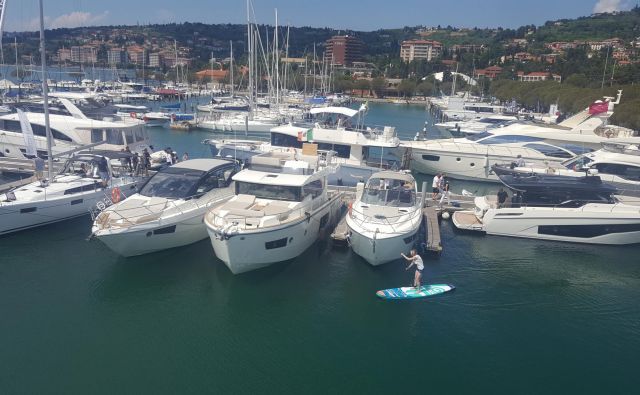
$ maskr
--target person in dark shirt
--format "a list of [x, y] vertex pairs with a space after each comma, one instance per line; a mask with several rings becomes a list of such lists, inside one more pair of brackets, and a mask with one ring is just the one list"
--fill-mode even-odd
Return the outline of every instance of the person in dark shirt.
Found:
[[110, 178], [109, 173], [108, 163], [106, 157], [102, 156], [98, 159], [97, 163], [98, 171], [100, 177], [102, 181], [102, 185], [105, 189], [107, 186], [108, 182]]
[[508, 197], [508, 193], [502, 188], [501, 187], [499, 191], [497, 194], [498, 208], [501, 208], [506, 206], [506, 202]]

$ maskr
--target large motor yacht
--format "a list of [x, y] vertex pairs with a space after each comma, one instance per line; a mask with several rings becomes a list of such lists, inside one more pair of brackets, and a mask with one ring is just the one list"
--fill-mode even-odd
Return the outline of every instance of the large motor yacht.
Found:
[[535, 175], [512, 177], [504, 182], [512, 188], [513, 196], [510, 204], [499, 207], [493, 197], [475, 197], [475, 209], [471, 211], [460, 211], [453, 213], [453, 223], [459, 229], [477, 231], [492, 235], [583, 243], [618, 245], [640, 243], [640, 205], [623, 203], [613, 195], [615, 188], [601, 182], [597, 176], [583, 177], [548, 176], [537, 174]]
[[[272, 151], [295, 150], [299, 151], [306, 142], [313, 142], [322, 150], [335, 152], [333, 160], [339, 167], [338, 171], [330, 176], [330, 184], [349, 183], [368, 178], [372, 172], [387, 168], [400, 168], [402, 159], [398, 157], [400, 141], [397, 136], [394, 127], [367, 127], [362, 123], [366, 106], [362, 106], [359, 110], [342, 107], [332, 107], [314, 108], [310, 110], [312, 115], [323, 116], [327, 122], [306, 124], [298, 124], [292, 123], [272, 128], [270, 132], [270, 141], [234, 140], [205, 140], [204, 144], [209, 145], [213, 156], [227, 156], [243, 160], [262, 153]], [[332, 120], [330, 125], [328, 119]]]
[[[53, 155], [70, 151], [79, 147], [91, 145], [98, 149], [118, 151], [127, 147], [133, 152], [141, 152], [150, 145], [150, 139], [142, 121], [129, 117], [121, 119], [109, 118], [102, 120], [96, 120], [88, 118], [76, 107], [66, 99], [60, 99], [70, 111], [71, 115], [50, 114], [50, 127], [55, 144], [52, 148]], [[0, 156], [24, 159], [26, 152], [25, 141], [18, 113], [11, 113], [0, 116]], [[37, 155], [43, 158], [47, 158], [45, 118], [44, 113], [36, 112], [24, 112], [32, 128]]]
[[547, 164], [547, 166], [529, 166], [519, 167], [512, 164], [493, 165], [492, 170], [497, 176], [508, 175], [542, 174], [577, 177], [582, 177], [586, 175], [597, 175], [603, 181], [617, 188], [617, 194], [632, 196], [640, 196], [640, 150], [638, 145], [604, 143], [602, 149], [587, 153], [558, 164]]
[[295, 156], [292, 152], [284, 153], [273, 152], [251, 157], [249, 166], [234, 176], [236, 195], [231, 200], [209, 211], [205, 216], [205, 221], [216, 256], [224, 262], [234, 274], [242, 273], [294, 258], [301, 254], [315, 242], [321, 232], [329, 232], [339, 215], [342, 193], [327, 190], [327, 174], [332, 170], [328, 167], [322, 169], [312, 146], [305, 146], [306, 154]]
[[[0, 195], [0, 235], [61, 221], [80, 216], [87, 215], [101, 205], [106, 205], [135, 193], [138, 184], [142, 179], [131, 175], [126, 168], [121, 167], [121, 159], [130, 159], [131, 154], [122, 152], [96, 151], [75, 153], [65, 164], [61, 171], [50, 180], [36, 181], [11, 190]], [[98, 164], [103, 158], [107, 159], [108, 169], [108, 185], [104, 187], [98, 171]]]
[[134, 256], [190, 244], [207, 238], [207, 231], [202, 219], [207, 210], [231, 198], [235, 191], [231, 178], [239, 169], [239, 165], [233, 161], [221, 159], [192, 159], [164, 168], [153, 175], [141, 188], [139, 192], [116, 204], [107, 208], [98, 215], [93, 223], [92, 234], [114, 251], [123, 256]]
[[373, 174], [369, 179], [362, 193], [351, 206], [346, 220], [349, 231], [349, 238], [352, 249], [372, 265], [377, 266], [400, 258], [400, 254], [409, 250], [414, 243], [422, 221], [422, 200], [417, 196], [416, 181], [410, 174], [390, 171], [384, 171]]

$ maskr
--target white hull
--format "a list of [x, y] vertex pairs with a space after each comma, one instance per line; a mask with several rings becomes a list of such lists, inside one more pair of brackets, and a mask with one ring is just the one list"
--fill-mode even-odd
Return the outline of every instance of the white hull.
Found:
[[[418, 149], [414, 148], [412, 152], [412, 168], [420, 173], [429, 174], [434, 174], [443, 173], [452, 178], [463, 180], [486, 181], [499, 182], [498, 177], [490, 170], [493, 164], [500, 164], [509, 163], [515, 160], [515, 156], [501, 155], [485, 155], [478, 153], [474, 154], [468, 153]], [[560, 164], [563, 159], [546, 159], [551, 163], [555, 163]], [[432, 158], [437, 156], [438, 160], [429, 160], [425, 158]], [[525, 158], [529, 162], [533, 160], [540, 160], [537, 158], [533, 159]]]
[[381, 265], [401, 258], [400, 253], [408, 254], [415, 241], [415, 236], [419, 229], [417, 228], [409, 233], [388, 237], [374, 239], [369, 236], [361, 234], [351, 229], [350, 242], [353, 251], [364, 259], [373, 266]]
[[[309, 220], [302, 218], [276, 227], [254, 230], [243, 230], [237, 233], [225, 236], [208, 226], [207, 228], [216, 256], [224, 262], [233, 274], [238, 274], [265, 267], [277, 262], [285, 261], [299, 256], [316, 241], [321, 231], [329, 231], [337, 215], [341, 203], [338, 194], [313, 213]], [[266, 243], [274, 242], [283, 239], [281, 247], [267, 249]], [[331, 219], [321, 230], [320, 219], [326, 214], [330, 214]]]
[[[480, 223], [473, 225], [461, 224], [454, 220], [454, 225], [460, 229], [481, 231], [492, 235], [592, 244], [620, 245], [640, 243], [640, 213], [637, 207], [623, 205], [601, 204], [588, 204], [583, 208], [547, 208], [533, 207], [494, 209], [487, 211]], [[454, 213], [454, 219], [460, 215], [469, 214], [469, 212]]]
[[131, 229], [120, 229], [109, 231], [101, 231], [95, 236], [108, 247], [118, 254], [127, 257], [136, 256], [191, 244], [207, 238], [207, 232], [203, 220], [204, 212], [200, 212], [189, 218], [178, 222], [168, 221], [156, 221]]
[[[91, 209], [95, 209], [96, 205], [99, 201], [109, 201], [111, 194], [111, 187], [104, 190], [100, 189], [80, 194], [67, 195], [46, 200], [38, 201], [25, 202], [17, 204], [0, 205], [0, 235], [11, 233], [27, 229], [45, 225], [89, 214]], [[125, 188], [121, 186], [123, 193], [129, 194]], [[131, 188], [136, 188], [132, 184]]]
[[250, 121], [246, 126], [244, 123], [230, 123], [224, 122], [204, 121], [199, 124], [199, 128], [220, 132], [238, 132], [242, 133], [246, 132], [259, 133], [269, 133], [271, 129], [278, 125], [276, 124], [269, 124], [254, 122]]

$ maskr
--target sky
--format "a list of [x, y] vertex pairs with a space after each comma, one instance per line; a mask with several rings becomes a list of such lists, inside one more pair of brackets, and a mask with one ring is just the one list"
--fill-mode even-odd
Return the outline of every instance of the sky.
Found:
[[[633, 0], [541, 0], [531, 1], [509, 0], [340, 0], [253, 0], [257, 23], [275, 24], [274, 9], [278, 9], [280, 25], [324, 27], [365, 31], [421, 25], [429, 26], [480, 27], [517, 27], [530, 24], [541, 25], [546, 21], [590, 15], [595, 12], [607, 12], [629, 9], [637, 3]], [[44, 0], [45, 27], [51, 28], [105, 25], [127, 25], [157, 23], [188, 22], [221, 23], [246, 23], [246, 0]], [[38, 0], [7, 0], [4, 31], [39, 30]]]

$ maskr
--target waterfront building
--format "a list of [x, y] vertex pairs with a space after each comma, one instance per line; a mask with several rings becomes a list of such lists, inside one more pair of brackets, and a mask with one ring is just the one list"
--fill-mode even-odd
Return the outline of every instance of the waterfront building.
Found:
[[126, 64], [127, 62], [127, 53], [121, 48], [112, 48], [107, 51], [107, 58], [109, 65], [115, 65]]
[[356, 37], [349, 35], [343, 36], [334, 36], [325, 42], [325, 60], [334, 65], [350, 66], [354, 62], [358, 62], [363, 60], [364, 44], [361, 40]]
[[87, 63], [93, 63], [97, 62], [97, 50], [94, 46], [84, 45], [82, 46], [72, 46], [70, 50], [71, 50], [71, 62], [84, 64]]
[[146, 56], [145, 49], [141, 47], [137, 46], [132, 46], [127, 49], [127, 52], [129, 57], [129, 61], [134, 64], [142, 65], [146, 64], [145, 59]]
[[58, 50], [58, 61], [61, 62], [71, 61], [71, 49], [67, 48], [62, 48]]
[[407, 40], [402, 42], [400, 53], [401, 59], [405, 62], [409, 62], [422, 59], [430, 61], [441, 56], [443, 48], [443, 46], [440, 42], [431, 40]]
[[149, 54], [149, 67], [160, 68], [164, 66], [164, 58], [162, 54], [160, 53], [153, 53]]
[[548, 72], [534, 72], [526, 73], [521, 71], [517, 73], [519, 81], [524, 82], [532, 82], [545, 81], [551, 79], [557, 82], [561, 82], [561, 76], [556, 74], [552, 74]]

